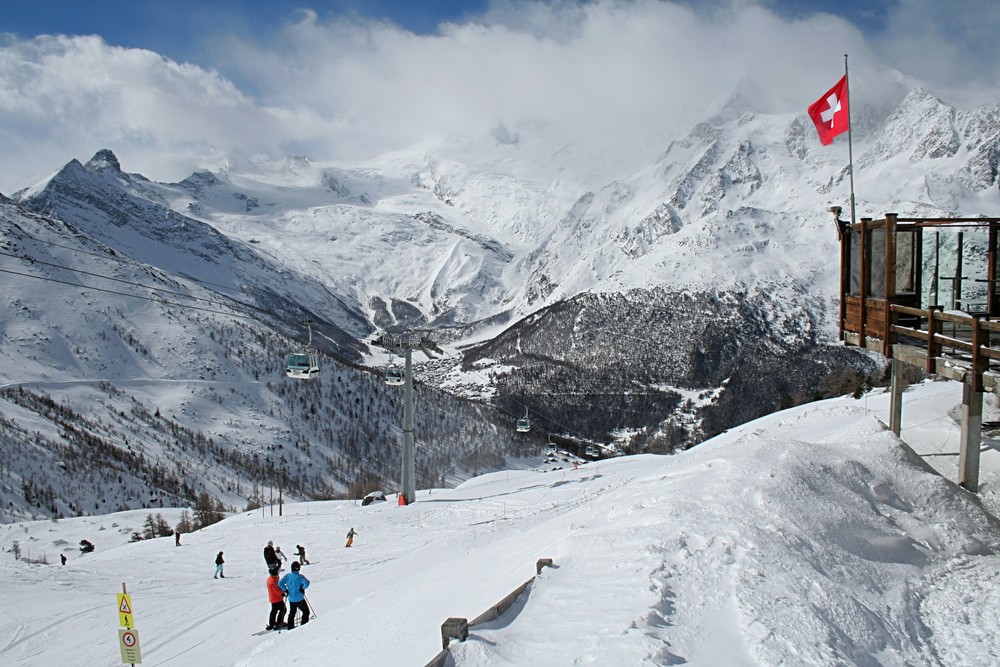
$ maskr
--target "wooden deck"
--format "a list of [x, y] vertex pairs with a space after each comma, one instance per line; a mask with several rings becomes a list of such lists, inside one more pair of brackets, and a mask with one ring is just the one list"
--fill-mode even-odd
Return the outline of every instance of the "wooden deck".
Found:
[[978, 489], [983, 393], [988, 390], [1000, 395], [1000, 291], [998, 270], [1000, 218], [901, 218], [888, 212], [883, 220], [862, 219], [858, 225], [839, 220], [839, 209], [832, 209], [836, 216], [841, 245], [840, 262], [841, 287], [840, 332], [844, 344], [860, 346], [882, 354], [892, 362], [892, 407], [889, 427], [899, 436], [900, 430], [903, 385], [901, 369], [904, 363], [963, 383], [959, 484], [974, 492]]

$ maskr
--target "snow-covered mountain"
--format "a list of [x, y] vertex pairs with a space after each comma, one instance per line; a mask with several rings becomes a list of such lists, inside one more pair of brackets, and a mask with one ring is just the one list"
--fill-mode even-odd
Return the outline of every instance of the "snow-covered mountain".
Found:
[[[125, 184], [148, 196], [140, 179], [109, 171], [106, 152], [85, 166], [74, 163], [49, 181], [31, 201], [80, 225], [0, 201], [0, 268], [8, 278], [1, 309], [4, 335], [0, 344], [0, 442], [5, 462], [0, 477], [3, 519], [80, 514], [127, 508], [189, 504], [203, 492], [231, 509], [281, 493], [289, 498], [353, 496], [396, 479], [401, 399], [371, 371], [326, 357], [321, 378], [303, 383], [283, 378], [284, 354], [305, 344], [300, 318], [321, 309], [341, 316], [342, 329], [326, 319], [318, 345], [336, 355], [356, 354], [364, 335], [369, 331], [327, 290], [203, 224], [180, 216], [146, 198], [125, 193]], [[427, 387], [417, 387], [422, 409], [416, 421], [422, 440], [416, 471], [423, 484], [454, 483], [517, 452], [517, 444], [490, 409]], [[78, 188], [83, 200], [73, 200], [72, 183], [117, 183], [103, 189]]]
[[[827, 206], [848, 201], [847, 146], [820, 147], [804, 115], [763, 114], [736, 98], [720, 113], [651, 151], [645, 163], [588, 153], [584, 136], [575, 144], [558, 143], [544, 125], [507, 126], [483, 136], [455, 136], [355, 164], [315, 163], [301, 156], [278, 162], [242, 159], [217, 172], [199, 172], [177, 183], [157, 183], [123, 170], [114, 154], [102, 149], [84, 165], [74, 160], [49, 178], [1, 203], [7, 228], [4, 263], [51, 280], [8, 293], [1, 321], [5, 329], [2, 375], [12, 384], [29, 381], [90, 382], [101, 377], [119, 392], [121, 380], [151, 377], [211, 381], [279, 383], [281, 354], [304, 338], [302, 320], [312, 319], [318, 344], [339, 358], [371, 367], [388, 359], [365, 342], [379, 328], [429, 328], [448, 354], [417, 364], [422, 383], [468, 397], [489, 397], [511, 419], [526, 411], [544, 430], [600, 441], [625, 433], [636, 450], [671, 451], [788, 404], [855, 389], [877, 362], [833, 342], [838, 248]], [[999, 204], [1000, 106], [960, 111], [916, 89], [885, 110], [860, 109], [854, 132], [858, 214], [992, 215]], [[286, 445], [291, 415], [269, 404], [270, 398], [233, 408], [235, 421], [263, 424], [256, 448]], [[85, 266], [142, 287], [163, 286], [155, 306], [81, 288]], [[345, 367], [347, 382], [333, 409], [344, 429], [382, 434], [379, 415], [343, 407], [361, 375]], [[222, 403], [211, 391], [184, 406], [200, 417]], [[342, 437], [327, 438], [329, 474], [341, 469]], [[455, 467], [445, 461], [426, 472], [433, 480]], [[470, 428], [480, 435], [497, 427], [491, 417]], [[304, 400], [326, 405], [322, 391], [310, 388]], [[164, 396], [150, 394], [145, 406], [150, 415]], [[181, 412], [176, 427], [190, 427], [195, 417]], [[505, 435], [489, 447], [513, 447]], [[275, 411], [259, 421], [252, 411]]]

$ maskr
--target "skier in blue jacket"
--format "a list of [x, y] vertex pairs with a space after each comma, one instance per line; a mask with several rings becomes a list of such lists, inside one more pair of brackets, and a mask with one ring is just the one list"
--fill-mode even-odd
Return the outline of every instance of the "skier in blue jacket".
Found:
[[286, 593], [290, 608], [287, 623], [288, 630], [293, 628], [297, 609], [302, 611], [301, 625], [308, 623], [310, 616], [310, 611], [305, 600], [305, 589], [311, 584], [306, 577], [300, 574], [301, 564], [295, 560], [291, 565], [291, 572], [287, 573], [279, 582], [279, 588]]

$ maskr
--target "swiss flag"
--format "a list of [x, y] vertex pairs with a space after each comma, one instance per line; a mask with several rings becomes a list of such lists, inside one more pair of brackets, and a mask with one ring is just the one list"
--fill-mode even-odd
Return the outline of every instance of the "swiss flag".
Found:
[[847, 79], [846, 74], [825, 94], [808, 108], [808, 113], [815, 125], [822, 145], [829, 145], [835, 136], [849, 129], [849, 121]]

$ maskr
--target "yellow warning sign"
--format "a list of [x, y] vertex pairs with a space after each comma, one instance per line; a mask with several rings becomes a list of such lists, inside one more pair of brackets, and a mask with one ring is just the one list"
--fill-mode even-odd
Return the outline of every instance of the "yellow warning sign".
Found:
[[134, 626], [132, 615], [133, 614], [130, 597], [128, 594], [122, 594], [117, 594], [118, 602], [118, 609], [120, 620], [120, 625], [126, 628], [130, 628]]
[[122, 663], [141, 664], [141, 656], [138, 633], [137, 629], [121, 629], [119, 632], [119, 639], [121, 654]]

